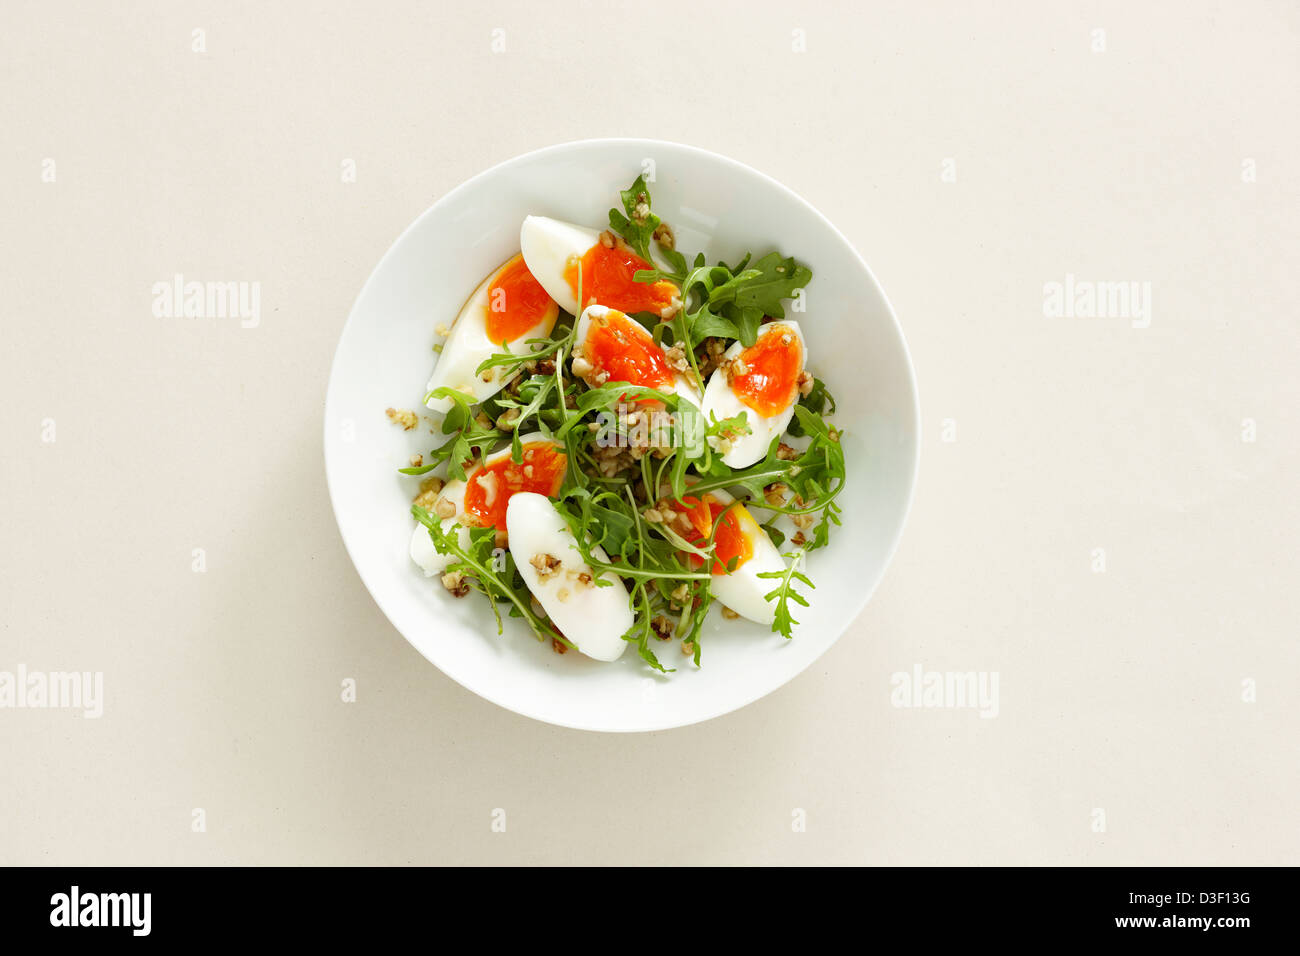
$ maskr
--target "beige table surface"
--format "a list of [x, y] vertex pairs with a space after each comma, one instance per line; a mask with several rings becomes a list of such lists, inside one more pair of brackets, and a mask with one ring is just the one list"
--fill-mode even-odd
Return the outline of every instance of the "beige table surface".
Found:
[[[0, 350], [0, 670], [103, 672], [103, 717], [66, 709], [0, 709], [0, 863], [821, 863], [1278, 864], [1298, 861], [1297, 557], [1300, 9], [1291, 2], [1125, 4], [620, 3], [182, 3], [73, 4], [7, 0], [0, 40], [0, 267], [4, 346]], [[466, 692], [418, 656], [375, 607], [347, 559], [327, 503], [321, 451], [322, 402], [333, 349], [353, 298], [391, 240], [437, 197], [487, 165], [544, 145], [605, 134], [677, 139], [731, 155], [782, 180], [830, 215], [870, 262], [901, 316], [920, 380], [924, 435], [917, 500], [900, 550], [874, 600], [834, 648], [794, 683], [736, 714], [675, 732], [616, 737], [558, 729], [508, 713]], [[261, 324], [154, 317], [151, 287], [175, 275], [260, 282]], [[999, 713], [893, 707], [890, 675], [922, 669], [999, 674]], [[1151, 283], [1151, 320], [1045, 316], [1044, 285], [1077, 280]]]

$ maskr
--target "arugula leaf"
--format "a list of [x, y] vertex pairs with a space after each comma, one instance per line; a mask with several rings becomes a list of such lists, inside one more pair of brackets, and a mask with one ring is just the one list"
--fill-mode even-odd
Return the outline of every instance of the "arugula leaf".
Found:
[[736, 288], [735, 301], [740, 308], [757, 310], [759, 314], [779, 318], [785, 317], [782, 301], [793, 296], [796, 290], [804, 288], [811, 280], [812, 274], [809, 268], [796, 262], [793, 258], [783, 257], [778, 252], [772, 252], [757, 261], [748, 272], [756, 271], [760, 274]]
[[651, 197], [643, 175], [639, 175], [629, 188], [620, 192], [623, 212], [611, 209], [609, 213], [609, 224], [645, 261], [653, 263], [648, 248], [655, 230], [662, 220], [652, 212], [650, 207]]
[[788, 639], [792, 637], [793, 626], [799, 623], [792, 615], [789, 606], [791, 601], [808, 608], [808, 602], [795, 588], [796, 581], [805, 585], [810, 589], [815, 589], [815, 584], [799, 569], [803, 551], [796, 551], [782, 555], [790, 562], [783, 571], [760, 572], [757, 577], [779, 580], [778, 586], [764, 596], [766, 601], [776, 601], [775, 615], [772, 630]]
[[[641, 258], [654, 268], [640, 271], [635, 275], [636, 281], [651, 282], [664, 278], [680, 283], [688, 270], [685, 257], [672, 246], [654, 238], [663, 221], [651, 210], [652, 197], [643, 175], [639, 175], [629, 188], [620, 192], [623, 211], [609, 210], [609, 223], [612, 230], [618, 233]], [[651, 252], [652, 240], [661, 258], [671, 265], [672, 271], [662, 270], [655, 266], [656, 261]]]
[[473, 413], [470, 397], [454, 389], [443, 387], [432, 391], [426, 398], [451, 398], [455, 404], [448, 412], [443, 425], [444, 433], [455, 433], [451, 439], [431, 452], [430, 459], [425, 465], [415, 468], [400, 469], [401, 473], [411, 475], [424, 474], [446, 461], [448, 478], [464, 480], [467, 476], [463, 463], [477, 457], [484, 457], [499, 443], [509, 437], [509, 433], [499, 430], [494, 423], [483, 425]]
[[[824, 381], [815, 377], [813, 387], [807, 396], [801, 396], [798, 404], [818, 416], [822, 416], [835, 413], [836, 407], [835, 400], [827, 389]], [[794, 418], [790, 423], [787, 430], [792, 436], [803, 436], [805, 432], [799, 418]]]
[[811, 269], [773, 251], [749, 267], [750, 256], [746, 256], [734, 269], [721, 262], [713, 266], [704, 265], [698, 258], [696, 267], [687, 274], [682, 284], [683, 296], [694, 295], [699, 301], [698, 307], [686, 313], [692, 348], [708, 337], [738, 338], [745, 347], [753, 345], [764, 316], [785, 317], [783, 302], [811, 280]]
[[727, 338], [740, 338], [740, 329], [736, 323], [720, 314], [714, 313], [706, 302], [702, 307], [693, 313], [688, 314], [687, 319], [690, 330], [690, 340], [692, 348], [696, 347], [705, 339], [710, 337]]

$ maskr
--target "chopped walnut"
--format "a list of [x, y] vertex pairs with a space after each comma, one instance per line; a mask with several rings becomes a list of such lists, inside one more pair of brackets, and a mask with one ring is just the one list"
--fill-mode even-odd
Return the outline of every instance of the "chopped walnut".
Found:
[[661, 222], [655, 229], [652, 234], [653, 238], [664, 248], [670, 250], [675, 249], [675, 236], [670, 226], [666, 222]]
[[[692, 513], [695, 507], [705, 507], [701, 505], [692, 505], [678, 501], [670, 497], [665, 497], [660, 499], [651, 510], [658, 515], [658, 520], [680, 536], [689, 540], [696, 535], [697, 530], [692, 520]], [[673, 598], [684, 602], [689, 591], [689, 585], [682, 585], [673, 594]], [[678, 599], [677, 592], [686, 589], [682, 596]]]
[[567, 646], [557, 639], [552, 637], [552, 649], [558, 654], [562, 654], [566, 653], [568, 649]]
[[795, 460], [798, 456], [798, 451], [791, 446], [783, 442], [778, 444], [777, 457], [780, 460]]
[[403, 429], [408, 431], [414, 429], [418, 423], [418, 417], [415, 412], [408, 410], [397, 410], [391, 407], [386, 409], [386, 414], [390, 421], [403, 427]]
[[684, 640], [681, 645], [681, 649], [683, 656], [694, 656], [695, 646], [693, 642], [687, 641]]
[[434, 508], [435, 513], [439, 518], [444, 519], [454, 518], [457, 513], [457, 508], [456, 503], [445, 497], [439, 497], [436, 502]]
[[578, 377], [585, 379], [595, 371], [594, 367], [584, 356], [577, 355], [573, 358], [571, 366], [573, 374]]
[[660, 310], [659, 315], [661, 319], [670, 319], [680, 311], [682, 307], [682, 301], [679, 296], [674, 295], [668, 304]]
[[807, 538], [803, 531], [797, 531], [790, 540], [792, 544], [797, 547], [801, 547], [807, 543]]
[[461, 572], [450, 572], [442, 575], [441, 580], [442, 585], [457, 598], [465, 597], [470, 592], [470, 586]]
[[735, 611], [725, 605], [721, 605], [721, 613], [723, 618], [729, 620], [735, 620], [740, 618], [740, 615]]
[[537, 570], [539, 580], [547, 580], [556, 573], [561, 566], [561, 561], [553, 555], [539, 552], [530, 558], [530, 564]]
[[489, 508], [493, 507], [500, 491], [500, 481], [497, 471], [488, 471], [478, 475], [473, 479], [483, 491], [485, 496], [484, 503]]
[[784, 504], [785, 500], [785, 496], [788, 490], [784, 484], [777, 482], [766, 486], [764, 490], [764, 498], [767, 503], [774, 506], [780, 506]]
[[496, 421], [496, 427], [504, 431], [510, 431], [514, 429], [519, 419], [521, 410], [516, 407], [508, 408]]
[[599, 240], [602, 246], [608, 249], [614, 248], [615, 244], [615, 234], [610, 230], [605, 230], [600, 233]]
[[635, 464], [629, 448], [610, 445], [605, 446], [595, 445], [592, 449], [592, 453], [601, 477], [612, 477]]
[[674, 623], [668, 618], [661, 614], [653, 618], [650, 625], [652, 630], [657, 638], [664, 641], [668, 640], [672, 635], [675, 628]]
[[431, 475], [422, 481], [418, 493], [412, 502], [427, 510], [433, 507], [444, 485], [443, 479]]
[[691, 587], [688, 583], [683, 583], [671, 592], [671, 598], [679, 604], [685, 604], [690, 595]]
[[410, 457], [409, 461], [410, 467], [421, 467], [423, 464], [423, 454], [415, 454]]
[[724, 375], [728, 384], [732, 384], [737, 377], [747, 375], [750, 370], [747, 364], [739, 354], [722, 366]]
[[580, 585], [588, 587], [592, 586], [593, 582], [593, 577], [589, 572], [583, 571], [578, 573], [577, 580]]
[[671, 347], [666, 350], [665, 355], [668, 365], [674, 370], [685, 374], [690, 368], [689, 362], [684, 344], [680, 342], [675, 342]]
[[718, 337], [707, 337], [701, 344], [700, 349], [697, 353], [697, 361], [701, 375], [706, 377], [722, 363], [725, 352], [725, 341]]
[[798, 379], [798, 386], [800, 394], [805, 397], [811, 394], [816, 380], [812, 374], [806, 371], [802, 371]]

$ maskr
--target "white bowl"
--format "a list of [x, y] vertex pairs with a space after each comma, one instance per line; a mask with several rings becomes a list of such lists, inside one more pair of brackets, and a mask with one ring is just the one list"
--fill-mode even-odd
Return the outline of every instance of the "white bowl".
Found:
[[[364, 583], [390, 621], [426, 658], [467, 689], [520, 714], [568, 727], [605, 731], [646, 731], [688, 725], [730, 712], [771, 692], [805, 669], [832, 645], [865, 606], [896, 548], [910, 504], [917, 464], [918, 408], [914, 377], [904, 338], [886, 297], [863, 260], [825, 217], [786, 187], [744, 165], [701, 149], [651, 140], [609, 139], [563, 144], [517, 157], [479, 174], [441, 198], [403, 233], [373, 271], [352, 309], [334, 358], [325, 408], [324, 451], [330, 495], [344, 543]], [[481, 594], [457, 600], [413, 565], [406, 552], [413, 524], [409, 509], [417, 480], [396, 474], [414, 452], [425, 452], [445, 440], [424, 425], [407, 433], [386, 420], [386, 407], [418, 409], [433, 362], [434, 326], [450, 322], [482, 277], [518, 250], [520, 222], [528, 213], [604, 227], [608, 210], [647, 162], [654, 162], [653, 208], [675, 230], [679, 249], [733, 262], [747, 251], [791, 254], [812, 267], [806, 313], [797, 315], [807, 338], [810, 368], [826, 381], [839, 406], [834, 421], [843, 429], [849, 480], [839, 498], [844, 526], [833, 530], [830, 546], [809, 555], [807, 572], [817, 586], [790, 642], [746, 621], [723, 621], [715, 608], [706, 626], [700, 670], [669, 641], [655, 648], [672, 675], [657, 675], [631, 649], [615, 664], [598, 663], [572, 651], [562, 656], [535, 640], [522, 622], [508, 619], [500, 636]]]

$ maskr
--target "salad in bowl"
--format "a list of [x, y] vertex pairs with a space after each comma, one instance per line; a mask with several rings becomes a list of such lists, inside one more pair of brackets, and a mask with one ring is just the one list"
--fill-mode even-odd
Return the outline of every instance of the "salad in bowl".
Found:
[[706, 619], [749, 620], [787, 639], [794, 637], [798, 610], [817, 598], [805, 557], [826, 546], [842, 518], [836, 501], [848, 477], [832, 392], [815, 371], [818, 348], [832, 349], [806, 308], [810, 266], [778, 249], [760, 248], [728, 264], [679, 248], [673, 226], [655, 214], [650, 185], [638, 175], [599, 228], [528, 214], [519, 225], [519, 250], [480, 281], [456, 316], [434, 322], [436, 359], [420, 411], [387, 409], [390, 419], [405, 429], [430, 420], [435, 443], [399, 470], [412, 481], [410, 557], [416, 568], [456, 598], [478, 597], [499, 634], [513, 617], [560, 654], [573, 650], [596, 661], [615, 662], [631, 647], [646, 667], [668, 674], [683, 660], [699, 668], [707, 657]]

